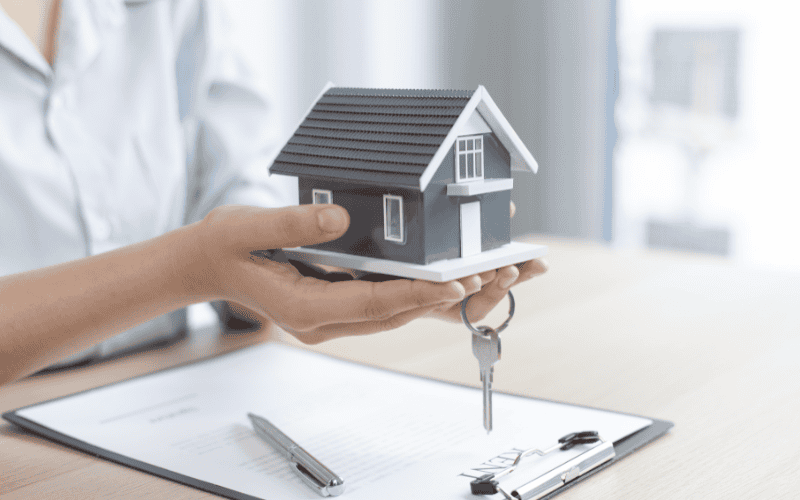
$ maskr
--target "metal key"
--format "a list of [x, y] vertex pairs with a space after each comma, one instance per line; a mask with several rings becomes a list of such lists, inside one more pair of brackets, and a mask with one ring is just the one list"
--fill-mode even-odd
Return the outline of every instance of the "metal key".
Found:
[[480, 326], [476, 328], [480, 333], [473, 332], [472, 339], [472, 345], [473, 353], [479, 362], [480, 370], [480, 377], [483, 384], [483, 396], [484, 426], [488, 434], [492, 429], [492, 388], [494, 365], [501, 357], [501, 342], [498, 332], [492, 328], [485, 326]]
[[515, 302], [512, 292], [508, 290], [509, 306], [509, 317], [496, 329], [486, 326], [475, 327], [467, 318], [467, 309], [468, 303], [472, 295], [464, 299], [461, 304], [461, 317], [463, 322], [472, 333], [472, 346], [475, 357], [479, 360], [481, 380], [483, 384], [484, 427], [488, 434], [492, 429], [492, 389], [494, 365], [501, 357], [501, 344], [499, 335], [509, 324], [514, 315], [515, 309]]

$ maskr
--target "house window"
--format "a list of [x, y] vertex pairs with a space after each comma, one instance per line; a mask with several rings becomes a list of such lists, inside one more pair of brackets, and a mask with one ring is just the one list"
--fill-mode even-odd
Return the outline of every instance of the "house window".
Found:
[[402, 197], [394, 195], [383, 195], [384, 219], [384, 236], [386, 240], [399, 242], [403, 242], [403, 236], [404, 232], [403, 223], [403, 202]]
[[332, 204], [332, 191], [328, 190], [313, 189], [312, 192], [313, 200], [313, 204]]
[[483, 139], [481, 135], [476, 136], [460, 137], [457, 141], [456, 170], [456, 181], [459, 182], [484, 179], [483, 148]]

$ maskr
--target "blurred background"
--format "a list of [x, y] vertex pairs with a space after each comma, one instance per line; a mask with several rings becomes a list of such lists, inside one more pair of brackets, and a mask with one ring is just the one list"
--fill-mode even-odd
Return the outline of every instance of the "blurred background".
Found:
[[710, 254], [757, 266], [800, 270], [794, 254], [799, 242], [800, 160], [794, 155], [800, 111], [800, 73], [790, 54], [800, 43], [794, 15], [778, 2], [585, 0], [328, 0], [242, 0], [228, 3], [236, 39], [271, 99], [280, 137], [288, 137], [327, 80], [341, 86], [473, 89], [483, 84], [541, 165], [538, 175], [515, 174], [514, 199], [519, 209], [512, 231], [517, 235], [534, 233], [595, 240], [626, 248], [654, 248]]

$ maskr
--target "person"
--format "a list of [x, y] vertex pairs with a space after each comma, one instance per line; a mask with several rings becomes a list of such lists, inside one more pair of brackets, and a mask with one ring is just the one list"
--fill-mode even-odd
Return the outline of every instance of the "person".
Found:
[[543, 262], [532, 261], [448, 283], [402, 280], [379, 283], [356, 281], [333, 283], [302, 276], [294, 267], [258, 257], [253, 251], [319, 243], [340, 237], [350, 224], [346, 210], [334, 205], [290, 206], [285, 182], [266, 175], [263, 157], [269, 142], [268, 107], [235, 50], [228, 43], [218, 4], [208, 0], [138, 1], [42, 0], [35, 2], [0, 0], [0, 275], [0, 385], [56, 363], [106, 355], [176, 335], [184, 326], [186, 305], [221, 300], [241, 315], [271, 321], [307, 343], [392, 329], [425, 315], [459, 322], [459, 303], [470, 294], [468, 317], [477, 322], [505, 296], [510, 287], [545, 271]]

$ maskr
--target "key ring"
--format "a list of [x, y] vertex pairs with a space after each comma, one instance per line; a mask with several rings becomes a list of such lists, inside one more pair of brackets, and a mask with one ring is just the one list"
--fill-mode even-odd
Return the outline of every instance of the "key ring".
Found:
[[[475, 334], [482, 335], [482, 336], [487, 334], [483, 331], [488, 327], [481, 326], [476, 328], [467, 320], [466, 310], [468, 302], [474, 295], [473, 294], [463, 300], [461, 308], [461, 318], [465, 325]], [[504, 330], [509, 324], [515, 313], [515, 301], [513, 295], [509, 289], [508, 294], [510, 304], [509, 309], [509, 316], [497, 329], [493, 330], [498, 334]]]

